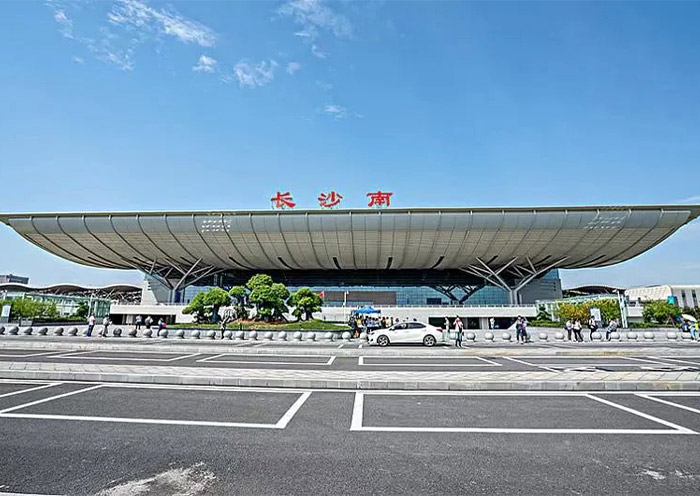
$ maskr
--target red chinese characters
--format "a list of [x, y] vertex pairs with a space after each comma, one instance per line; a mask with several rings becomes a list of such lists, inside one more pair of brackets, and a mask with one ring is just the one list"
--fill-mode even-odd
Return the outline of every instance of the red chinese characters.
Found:
[[332, 208], [340, 204], [340, 203], [343, 198], [343, 196], [339, 194], [332, 190], [329, 194], [321, 193], [318, 198], [319, 205], [324, 208]]
[[289, 208], [294, 208], [296, 204], [293, 200], [292, 196], [291, 196], [290, 192], [286, 192], [282, 193], [278, 191], [271, 199], [272, 205], [273, 203], [273, 208], [282, 208], [280, 209]]
[[368, 206], [371, 207], [375, 207], [390, 206], [390, 197], [394, 194], [390, 192], [386, 192], [379, 191], [375, 192], [371, 192], [366, 195], [370, 200]]

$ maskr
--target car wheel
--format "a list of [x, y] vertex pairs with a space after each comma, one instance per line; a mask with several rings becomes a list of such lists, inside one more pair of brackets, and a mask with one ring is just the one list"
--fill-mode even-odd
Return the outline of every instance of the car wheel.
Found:
[[378, 337], [376, 343], [380, 346], [385, 347], [389, 345], [389, 340], [387, 336], [383, 335], [382, 335]]
[[424, 337], [423, 341], [423, 345], [429, 347], [431, 347], [435, 345], [436, 341], [435, 337], [431, 335], [428, 335]]

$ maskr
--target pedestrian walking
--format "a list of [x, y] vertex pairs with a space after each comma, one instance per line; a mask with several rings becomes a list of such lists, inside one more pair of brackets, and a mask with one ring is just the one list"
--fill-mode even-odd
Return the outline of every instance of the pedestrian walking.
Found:
[[614, 317], [609, 323], [607, 328], [606, 329], [606, 335], [605, 337], [606, 341], [610, 341], [611, 337], [611, 334], [616, 331], [618, 327], [618, 323], [616, 319]]
[[96, 320], [94, 316], [95, 315], [90, 315], [88, 319], [87, 320], [88, 326], [86, 334], [86, 336], [90, 337], [94, 328]]
[[105, 316], [102, 322], [103, 328], [100, 335], [103, 337], [107, 337], [109, 325], [111, 324], [111, 322], [108, 316]]
[[597, 321], [593, 315], [591, 315], [588, 322], [589, 332], [590, 330], [589, 339], [591, 341], [593, 341], [592, 334], [597, 331], [598, 327]]
[[573, 326], [573, 330], [576, 342], [582, 342], [584, 341], [581, 333], [582, 329], [582, 325], [580, 320], [577, 319], [574, 323]]
[[572, 341], [573, 324], [571, 320], [569, 319], [568, 319], [565, 324], [565, 329], [567, 333], [568, 337], [568, 341]]
[[137, 315], [135, 319], [135, 328], [137, 331], [141, 329], [140, 328], [142, 324], [142, 317], [139, 315]]
[[461, 319], [457, 316], [455, 319], [454, 323], [456, 335], [455, 342], [455, 346], [462, 348], [463, 333], [464, 325]]

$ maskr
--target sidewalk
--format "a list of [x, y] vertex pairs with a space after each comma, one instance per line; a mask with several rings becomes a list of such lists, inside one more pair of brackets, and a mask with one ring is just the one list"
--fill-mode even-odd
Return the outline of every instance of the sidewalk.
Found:
[[11, 379], [58, 381], [77, 381], [131, 383], [151, 383], [181, 385], [202, 385], [331, 389], [480, 390], [615, 391], [648, 391], [673, 390], [700, 391], [700, 372], [675, 371], [671, 372], [582, 372], [578, 371], [552, 372], [542, 371], [530, 372], [424, 372], [398, 371], [336, 371], [257, 369], [237, 369], [153, 366], [17, 362], [0, 362], [0, 378]]

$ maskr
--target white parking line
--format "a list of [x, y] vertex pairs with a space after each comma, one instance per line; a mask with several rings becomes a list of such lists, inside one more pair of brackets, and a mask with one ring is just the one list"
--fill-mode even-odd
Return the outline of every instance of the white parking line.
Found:
[[0, 352], [0, 357], [11, 357], [20, 358], [40, 356], [48, 355], [58, 353], [62, 353], [59, 351], [51, 351], [47, 352], [43, 352], [26, 354], [19, 354], [15, 353], [15, 354], [10, 353]]
[[[439, 433], [481, 433], [504, 434], [604, 434], [608, 435], [631, 434], [655, 434], [678, 435], [697, 434], [697, 432], [644, 413], [588, 394], [576, 392], [567, 392], [563, 394], [559, 392], [465, 392], [455, 391], [451, 392], [397, 391], [380, 391], [364, 392], [356, 391], [350, 431], [394, 432]], [[363, 426], [364, 395], [377, 395], [381, 396], [392, 395], [437, 396], [575, 396], [588, 398], [625, 411], [672, 428], [671, 430], [663, 429], [639, 429], [557, 428], [547, 428], [459, 427], [415, 427], [393, 426]]]
[[44, 385], [21, 390], [3, 394], [0, 394], [0, 398], [3, 398], [11, 396], [25, 393], [29, 392], [43, 389], [48, 388], [62, 384], [63, 383], [49, 383], [51, 384], [46, 384]]
[[400, 367], [442, 367], [446, 368], [453, 367], [501, 367], [502, 364], [492, 361], [482, 357], [472, 356], [467, 357], [461, 356], [450, 356], [418, 356], [414, 357], [406, 356], [371, 356], [365, 357], [371, 360], [377, 359], [382, 360], [402, 360], [404, 361], [419, 360], [478, 360], [486, 363], [450, 363], [446, 362], [440, 363], [423, 363], [419, 362], [407, 363], [365, 363], [364, 356], [358, 357], [358, 366], [377, 366]]
[[521, 364], [522, 365], [539, 368], [547, 371], [554, 372], [559, 372], [561, 371], [557, 370], [545, 366], [534, 364], [521, 360], [506, 356], [502, 358]]
[[44, 403], [66, 397], [78, 394], [97, 389], [103, 387], [103, 385], [98, 385], [70, 392], [57, 395], [27, 403], [8, 408], [0, 411], [0, 417], [6, 416], [7, 413], [17, 410]]
[[[301, 392], [299, 397], [282, 416], [275, 424], [257, 423], [208, 421], [142, 418], [89, 416], [77, 415], [16, 413], [11, 412], [36, 405], [104, 387], [121, 388], [143, 388], [203, 390], [211, 390], [212, 388], [194, 386], [190, 387], [173, 387], [165, 385], [143, 385], [101, 384], [95, 386], [27, 403], [0, 411], [0, 418], [83, 421], [144, 424], [195, 426], [252, 428], [265, 429], [285, 429], [289, 423], [313, 392], [308, 390]], [[299, 394], [301, 391], [289, 390], [278, 390], [242, 388], [235, 392], [263, 392], [273, 394]], [[222, 391], [230, 391], [232, 388], [221, 388]]]
[[[694, 365], [696, 366], [700, 366], [700, 360], [696, 361], [692, 361], [675, 358], [661, 357], [653, 357], [655, 358], [663, 360], [681, 363]], [[695, 358], [700, 359], [700, 357], [690, 356], [684, 356], [684, 358]], [[666, 364], [669, 365], [673, 365], [671, 364]]]
[[693, 408], [688, 406], [657, 398], [652, 395], [642, 394], [634, 394], [637, 396], [660, 403], [677, 408], [692, 412], [700, 415], [700, 409]]
[[183, 354], [169, 358], [145, 358], [131, 357], [127, 356], [123, 357], [116, 356], [112, 357], [103, 357], [85, 356], [92, 353], [106, 353], [117, 354], [122, 353], [126, 355], [136, 355], [140, 354], [155, 355], [159, 354], [178, 355], [174, 352], [158, 351], [119, 351], [97, 350], [88, 350], [90, 351], [74, 352], [54, 356], [54, 358], [83, 359], [94, 360], [110, 360], [133, 361], [146, 361], [169, 362], [195, 357], [201, 354], [198, 353], [190, 354]]
[[[235, 356], [235, 354], [225, 353], [216, 355], [197, 360], [197, 363], [203, 362], [212, 363], [223, 363], [246, 364], [279, 365], [298, 365], [321, 366], [330, 366], [335, 360], [336, 356], [330, 356], [327, 361], [323, 362], [289, 361], [277, 361], [255, 360], [243, 360], [239, 359], [229, 360], [219, 360], [219, 358], [229, 356]], [[254, 355], [260, 357], [287, 357], [298, 358], [302, 357], [307, 358], [325, 358], [324, 356], [310, 355], [278, 354], [265, 354], [263, 355]]]

